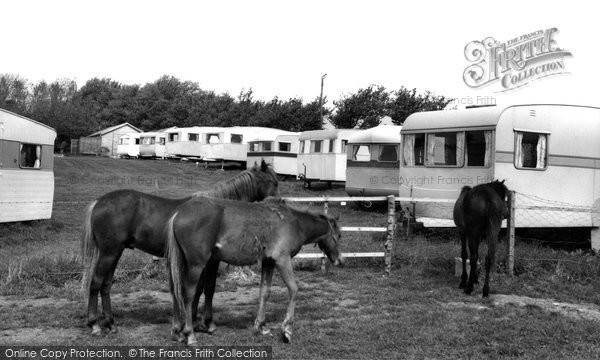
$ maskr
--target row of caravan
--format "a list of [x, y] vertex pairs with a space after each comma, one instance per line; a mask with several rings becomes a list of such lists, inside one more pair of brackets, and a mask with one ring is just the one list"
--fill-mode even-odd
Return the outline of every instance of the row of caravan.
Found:
[[[223, 160], [230, 142], [241, 145], [229, 159], [251, 164], [262, 159], [273, 164], [278, 173], [300, 176], [306, 184], [316, 181], [345, 182], [346, 193], [357, 196], [392, 195], [429, 200], [415, 203], [415, 215], [428, 226], [452, 227], [452, 204], [464, 186], [471, 186], [503, 178], [509, 189], [518, 191], [516, 225], [522, 227], [600, 227], [600, 109], [586, 106], [534, 104], [528, 105], [477, 107], [462, 110], [421, 112], [410, 115], [402, 126], [380, 126], [366, 130], [322, 130], [291, 133], [270, 129], [251, 133], [249, 128], [215, 128], [208, 131], [192, 128], [167, 130], [164, 141], [154, 140], [165, 145], [165, 155], [187, 156], [207, 160]], [[178, 148], [197, 151], [172, 151]], [[592, 237], [600, 241], [597, 231]]]

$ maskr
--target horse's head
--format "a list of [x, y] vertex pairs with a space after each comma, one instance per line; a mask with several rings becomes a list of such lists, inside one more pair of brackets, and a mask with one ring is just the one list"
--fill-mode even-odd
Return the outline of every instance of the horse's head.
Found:
[[253, 175], [257, 193], [258, 200], [262, 200], [268, 197], [279, 197], [278, 181], [277, 176], [275, 172], [272, 167], [262, 160], [260, 165], [256, 164], [249, 170]]
[[502, 200], [504, 206], [503, 211], [502, 218], [506, 218], [508, 214], [508, 196], [509, 190], [505, 184], [504, 185], [505, 180], [500, 181], [496, 180], [492, 181], [494, 182], [489, 183], [490, 187], [495, 191]]
[[331, 217], [321, 213], [320, 217], [326, 221], [328, 225], [328, 230], [326, 234], [318, 238], [316, 241], [320, 249], [325, 253], [328, 258], [333, 264], [335, 266], [343, 266], [344, 262], [342, 254], [339, 248], [339, 244], [341, 236], [341, 231], [339, 227], [337, 219]]

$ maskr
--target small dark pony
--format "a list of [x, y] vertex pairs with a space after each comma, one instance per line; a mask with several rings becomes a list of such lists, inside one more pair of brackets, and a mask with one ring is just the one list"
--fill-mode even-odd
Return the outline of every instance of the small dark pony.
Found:
[[[495, 267], [495, 252], [502, 221], [508, 213], [506, 202], [509, 190], [502, 181], [495, 181], [473, 187], [464, 186], [455, 204], [453, 215], [455, 224], [458, 228], [461, 241], [462, 272], [460, 286], [466, 294], [471, 294], [473, 290], [473, 285], [478, 282], [478, 274], [477, 267], [479, 243], [483, 238], [487, 243], [488, 251], [485, 261], [485, 282], [483, 288], [483, 297], [489, 296], [489, 285], [490, 269]], [[470, 274], [467, 276], [466, 263], [468, 257], [470, 262]]]
[[[175, 208], [193, 198], [208, 197], [222, 198], [250, 202], [259, 201], [271, 196], [279, 196], [277, 175], [263, 160], [260, 165], [256, 165], [251, 168], [224, 182], [216, 184], [211, 190], [196, 193], [192, 196], [178, 199], [170, 199], [152, 195], [133, 190], [119, 190], [108, 193], [93, 201], [86, 209], [83, 235], [81, 244], [85, 267], [83, 279], [83, 285], [88, 297], [87, 323], [92, 329], [92, 335], [100, 335], [103, 327], [116, 333], [111, 307], [110, 292], [114, 271], [125, 248], [138, 249], [155, 256], [164, 256], [166, 247], [165, 227]], [[101, 294], [104, 319], [99, 323], [97, 309], [99, 292]]]

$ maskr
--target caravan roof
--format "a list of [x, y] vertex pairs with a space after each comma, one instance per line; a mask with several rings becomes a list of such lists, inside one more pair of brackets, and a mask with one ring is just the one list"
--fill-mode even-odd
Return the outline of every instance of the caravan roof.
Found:
[[348, 143], [390, 143], [399, 144], [401, 140], [400, 130], [402, 129], [402, 126], [392, 125], [379, 125], [379, 126], [364, 130], [354, 134], [348, 138]]
[[341, 137], [348, 137], [354, 133], [364, 130], [352, 129], [328, 129], [326, 130], [317, 130], [305, 131], [301, 133], [299, 139], [300, 141], [307, 140], [335, 139]]
[[0, 108], [0, 123], [4, 124], [0, 127], [2, 139], [15, 141], [36, 143], [46, 145], [53, 145], [56, 137], [56, 130], [47, 125]]
[[475, 108], [461, 110], [443, 110], [413, 113], [406, 119], [402, 127], [402, 132], [405, 133], [415, 131], [421, 131], [434, 130], [436, 131], [449, 130], [460, 128], [485, 127], [496, 127], [501, 113], [507, 108], [499, 106]]

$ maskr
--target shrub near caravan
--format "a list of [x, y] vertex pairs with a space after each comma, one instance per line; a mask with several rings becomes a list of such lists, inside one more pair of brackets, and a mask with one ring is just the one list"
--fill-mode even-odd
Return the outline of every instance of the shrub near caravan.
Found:
[[306, 131], [301, 133], [299, 138], [298, 169], [299, 177], [303, 179], [305, 187], [310, 187], [311, 183], [317, 181], [326, 182], [331, 186], [332, 182], [342, 182], [346, 181], [347, 144], [350, 136], [363, 130], [347, 129], [331, 129], [329, 130], [320, 130]]
[[402, 126], [381, 125], [376, 127], [359, 132], [349, 137], [347, 149], [346, 192], [352, 196], [374, 196], [399, 195], [398, 185], [400, 144], [401, 137], [400, 133]]
[[[515, 223], [516, 227], [592, 227], [592, 247], [600, 247], [600, 146], [600, 109], [580, 106], [539, 104], [526, 105], [483, 107], [452, 111], [439, 111], [415, 113], [408, 117], [402, 128], [402, 158], [399, 176], [401, 180], [400, 195], [421, 198], [456, 199], [464, 185], [472, 186], [496, 179], [505, 180], [508, 188], [517, 192], [516, 200]], [[433, 203], [417, 203], [416, 216], [426, 226], [454, 226], [452, 219], [452, 204]]]
[[119, 141], [117, 148], [117, 156], [123, 158], [138, 158], [140, 155], [140, 133], [131, 133], [120, 136]]
[[6, 222], [25, 221], [51, 218], [54, 190], [53, 151], [56, 131], [48, 126], [5, 110], [0, 109], [0, 189], [0, 223]]
[[165, 158], [166, 133], [162, 132], [146, 132], [139, 134], [140, 140], [139, 153], [139, 157], [144, 158]]
[[280, 175], [297, 177], [297, 160], [299, 140], [299, 133], [289, 132], [272, 128], [272, 131], [265, 131], [257, 138], [249, 141], [246, 166], [249, 168], [256, 163], [260, 163], [263, 159], [267, 163], [272, 165], [275, 172]]

